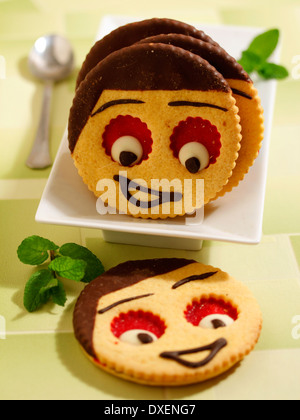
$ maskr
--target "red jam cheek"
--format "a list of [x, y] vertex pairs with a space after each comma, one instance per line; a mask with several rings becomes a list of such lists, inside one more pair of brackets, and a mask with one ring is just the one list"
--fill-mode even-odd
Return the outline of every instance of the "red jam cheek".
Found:
[[217, 127], [211, 124], [210, 121], [202, 119], [201, 117], [188, 117], [185, 121], [181, 121], [174, 129], [172, 134], [170, 138], [171, 143], [170, 146], [172, 150], [175, 157], [177, 158], [179, 154], [180, 149], [186, 144], [190, 142], [198, 142], [204, 145], [208, 151], [210, 158], [210, 164], [215, 163], [217, 159], [220, 154], [221, 146], [221, 136], [217, 129]]
[[238, 318], [238, 314], [237, 309], [230, 304], [221, 299], [217, 299], [212, 297], [210, 298], [204, 298], [199, 301], [195, 301], [190, 305], [188, 305], [186, 310], [184, 314], [188, 322], [196, 326], [198, 326], [202, 319], [210, 315], [216, 314], [223, 315], [227, 315], [231, 317], [234, 321]]
[[155, 315], [150, 312], [145, 312], [140, 310], [138, 311], [130, 311], [127, 313], [123, 313], [113, 319], [111, 323], [111, 330], [114, 335], [118, 338], [125, 332], [129, 330], [136, 329], [140, 329], [148, 331], [154, 334], [159, 338], [164, 334], [166, 327], [164, 321], [159, 317]]
[[152, 150], [152, 143], [153, 143], [151, 131], [148, 129], [147, 125], [138, 118], [133, 117], [129, 115], [124, 116], [120, 115], [116, 118], [111, 120], [109, 124], [105, 128], [103, 135], [103, 142], [102, 144], [105, 149], [106, 154], [110, 156], [113, 143], [119, 138], [125, 136], [132, 136], [139, 140], [143, 148], [143, 155], [142, 160], [147, 159]]

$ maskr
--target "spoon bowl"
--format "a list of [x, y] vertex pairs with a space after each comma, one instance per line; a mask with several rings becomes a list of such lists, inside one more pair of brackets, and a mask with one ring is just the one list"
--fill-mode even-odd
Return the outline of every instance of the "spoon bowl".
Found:
[[71, 45], [67, 39], [58, 35], [48, 35], [37, 39], [29, 55], [29, 68], [32, 74], [37, 78], [44, 81], [51, 81], [56, 82], [68, 77], [73, 69], [74, 63], [74, 57]]
[[45, 168], [51, 165], [51, 159], [49, 151], [49, 124], [50, 106], [52, 94], [53, 84], [66, 78], [70, 75], [74, 68], [74, 55], [71, 45], [67, 39], [58, 35], [47, 35], [36, 40], [33, 47], [30, 52], [28, 62], [29, 69], [34, 77], [45, 83], [41, 117], [36, 136], [31, 152], [26, 162], [27, 166], [33, 169], [40, 169]]

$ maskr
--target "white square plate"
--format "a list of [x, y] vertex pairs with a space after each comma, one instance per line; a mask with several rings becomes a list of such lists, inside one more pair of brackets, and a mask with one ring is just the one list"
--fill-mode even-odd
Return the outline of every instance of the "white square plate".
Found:
[[[124, 215], [99, 215], [96, 210], [96, 199], [80, 178], [74, 165], [68, 149], [67, 130], [64, 135], [38, 208], [36, 216], [36, 222], [60, 225], [65, 225], [101, 229], [105, 234], [112, 233], [112, 241], [127, 243], [143, 243], [138, 239], [146, 238], [146, 244], [170, 247], [176, 247], [189, 248], [188, 241], [216, 240], [250, 244], [260, 243], [262, 231], [262, 226], [269, 146], [276, 89], [276, 81], [260, 81], [255, 82], [264, 107], [265, 127], [265, 135], [262, 148], [259, 155], [250, 171], [238, 187], [223, 197], [205, 206], [204, 220], [190, 217], [183, 217], [158, 221], [138, 219]], [[197, 27], [203, 30], [232, 55], [238, 59], [242, 51], [247, 48], [254, 36], [263, 31], [263, 29], [245, 27], [200, 25], [193, 23]], [[96, 39], [101, 38], [112, 30], [135, 19], [115, 16], [106, 16], [101, 22]], [[272, 61], [279, 62], [279, 48], [272, 57]], [[156, 245], [154, 239], [159, 239]]]

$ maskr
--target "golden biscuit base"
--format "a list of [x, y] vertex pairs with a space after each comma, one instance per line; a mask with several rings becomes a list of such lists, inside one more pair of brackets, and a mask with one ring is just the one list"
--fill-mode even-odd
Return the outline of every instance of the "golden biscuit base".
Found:
[[[190, 260], [160, 259], [128, 262], [114, 268], [112, 273], [108, 272], [87, 286], [84, 296], [80, 297], [76, 306], [74, 320], [75, 333], [84, 352], [96, 366], [118, 377], [134, 382], [155, 386], [175, 386], [193, 384], [213, 378], [229, 370], [253, 350], [259, 338], [262, 326], [262, 316], [257, 302], [247, 287], [219, 269]], [[156, 341], [134, 345], [131, 341], [123, 340], [122, 335], [118, 337], [113, 327], [119, 318], [126, 322], [126, 315], [151, 314], [162, 321], [166, 327], [163, 333]], [[197, 303], [211, 300], [233, 308], [237, 315], [235, 321], [212, 328], [195, 325], [188, 317], [189, 307], [196, 303], [195, 308], [202, 310], [204, 305], [197, 307]], [[164, 268], [161, 275], [144, 267], [158, 264]], [[113, 292], [109, 291], [108, 281], [113, 282]], [[212, 317], [219, 318], [218, 311], [214, 310]], [[134, 280], [129, 279], [131, 269]], [[121, 288], [115, 285], [119, 282]], [[89, 319], [93, 320], [90, 326]]]
[[236, 100], [236, 104], [239, 110], [240, 123], [242, 128], [242, 134], [241, 147], [234, 171], [229, 179], [227, 184], [218, 193], [215, 198], [217, 198], [225, 195], [225, 193], [229, 192], [241, 182], [253, 164], [259, 153], [264, 136], [264, 123], [263, 110], [257, 90], [251, 82], [229, 79], [228, 82], [233, 91], [233, 95]]
[[[130, 91], [130, 97], [144, 102], [144, 106], [138, 107], [134, 104], [128, 104], [123, 112], [124, 106], [114, 107], [106, 110], [105, 116], [101, 114], [89, 119], [79, 138], [72, 156], [79, 173], [83, 180], [96, 197], [103, 195], [105, 189], [98, 186], [99, 179], [111, 179], [122, 170], [119, 163], [112, 161], [110, 156], [104, 153], [102, 143], [99, 139], [99, 135], [116, 115], [130, 115], [145, 121], [155, 140], [152, 147], [152, 151], [147, 160], [131, 168], [123, 168], [129, 179], [134, 180], [142, 179], [150, 186], [155, 178], [170, 180], [182, 180], [190, 179], [192, 183], [192, 206], [186, 209], [181, 202], [177, 205], [168, 203], [150, 211], [136, 208], [129, 203], [120, 191], [118, 183], [115, 181], [115, 190], [111, 190], [117, 197], [107, 197], [109, 201], [116, 204], [117, 209], [137, 217], [154, 219], [172, 217], [190, 212], [213, 199], [226, 183], [234, 168], [240, 146], [239, 142], [241, 138], [238, 111], [234, 100], [230, 94], [219, 92], [182, 91]], [[221, 135], [222, 143], [221, 153], [216, 162], [196, 175], [189, 174], [184, 166], [173, 156], [169, 140], [174, 128], [187, 117], [199, 117], [199, 110], [184, 106], [176, 109], [169, 110], [167, 104], [174, 100], [186, 100], [215, 103], [227, 109], [227, 113], [210, 108], [201, 109], [201, 118], [208, 121], [216, 127]], [[128, 97], [128, 92], [107, 90], [103, 92], [94, 110], [98, 109], [101, 105], [118, 97], [118, 99]], [[197, 207], [197, 180], [204, 180], [204, 195], [200, 197], [200, 202]], [[179, 183], [179, 189], [183, 185]], [[165, 104], [164, 109], [161, 104]]]

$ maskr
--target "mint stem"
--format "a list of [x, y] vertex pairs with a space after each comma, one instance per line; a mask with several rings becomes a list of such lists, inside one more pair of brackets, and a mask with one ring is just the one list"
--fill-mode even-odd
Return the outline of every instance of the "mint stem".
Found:
[[50, 253], [50, 260], [52, 261], [56, 258], [56, 254], [55, 251], [51, 250]]

